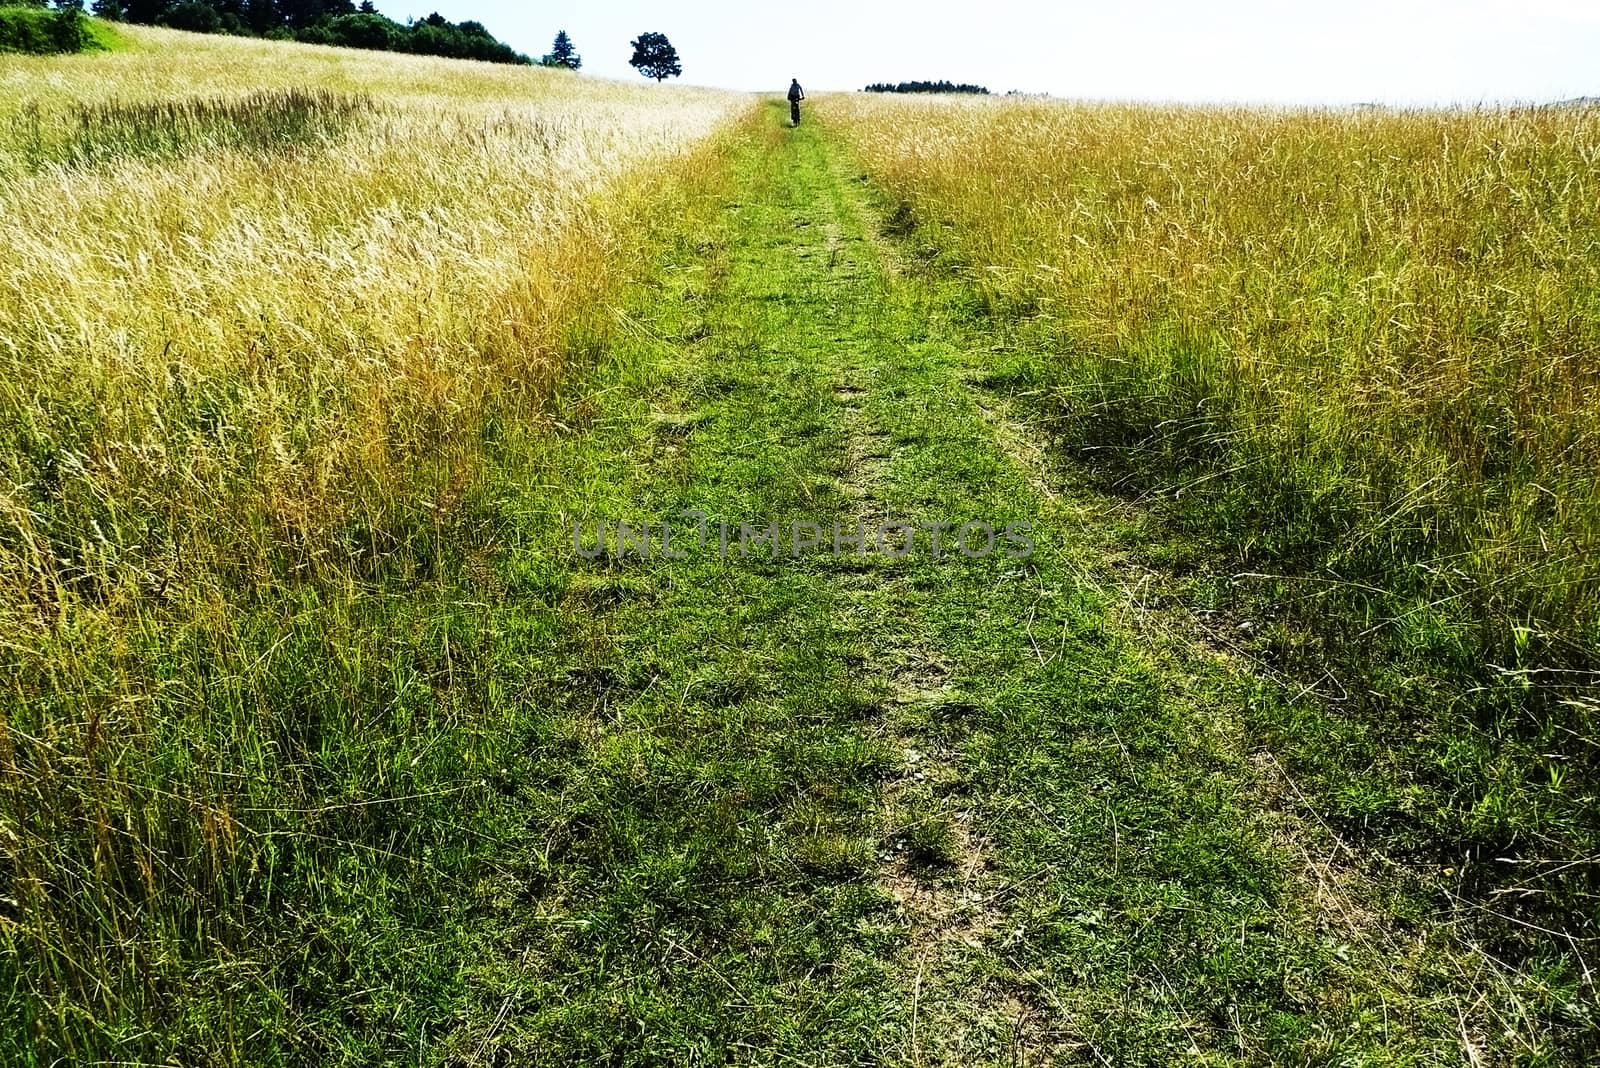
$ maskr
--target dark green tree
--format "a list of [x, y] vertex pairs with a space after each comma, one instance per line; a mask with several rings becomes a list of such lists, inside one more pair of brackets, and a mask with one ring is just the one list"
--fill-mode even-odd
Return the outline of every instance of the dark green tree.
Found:
[[70, 53], [82, 51], [88, 44], [90, 37], [88, 22], [80, 7], [61, 4], [50, 17], [50, 35], [54, 46], [58, 51]]
[[541, 65], [548, 67], [562, 67], [572, 70], [580, 69], [582, 61], [569, 36], [565, 30], [561, 30], [555, 37], [551, 51], [542, 58]]
[[250, 28], [257, 34], [264, 34], [283, 26], [283, 17], [275, 0], [246, 0], [245, 9], [245, 19]]
[[325, 18], [355, 12], [355, 5], [348, 0], [279, 0], [277, 7], [284, 19], [291, 28], [298, 29], [309, 28]]
[[200, 33], [218, 33], [222, 28], [222, 18], [215, 8], [198, 0], [182, 0], [184, 1], [164, 11], [158, 18], [158, 22], [171, 28]]
[[[274, 39], [377, 50], [389, 50], [502, 63], [528, 64], [533, 61], [499, 40], [480, 22], [468, 20], [456, 25], [435, 11], [419, 21], [403, 25], [381, 15], [370, 0], [347, 0], [90, 0], [97, 15], [145, 24], [158, 23], [182, 29], [207, 33], [256, 34]], [[0, 6], [24, 4], [31, 6], [75, 9], [85, 0], [0, 0]], [[83, 22], [62, 21], [63, 29]]]
[[664, 34], [647, 31], [631, 43], [635, 51], [629, 62], [645, 76], [661, 81], [667, 76], [681, 76], [681, 64], [675, 49]]
[[128, 21], [143, 24], [150, 24], [155, 22], [168, 6], [167, 0], [125, 0], [125, 16]]

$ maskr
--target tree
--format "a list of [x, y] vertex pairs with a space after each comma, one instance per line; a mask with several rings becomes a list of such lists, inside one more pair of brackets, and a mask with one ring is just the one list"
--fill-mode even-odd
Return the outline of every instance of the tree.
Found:
[[53, 44], [57, 51], [70, 53], [83, 51], [88, 45], [90, 38], [88, 22], [80, 7], [60, 5], [50, 17], [49, 33]]
[[940, 81], [914, 81], [895, 83], [874, 83], [865, 87], [863, 91], [871, 93], [958, 93], [982, 95], [989, 95], [989, 91], [986, 87], [965, 83], [957, 84], [944, 79]]
[[526, 65], [533, 61], [496, 39], [479, 23], [470, 21], [455, 25], [436, 12], [404, 29], [395, 46], [397, 50], [444, 57]]
[[[456, 25], [436, 12], [421, 20], [403, 25], [380, 15], [373, 0], [0, 0], [0, 7], [22, 4], [43, 9], [53, 4], [62, 11], [75, 11], [90, 2], [96, 15], [142, 24], [160, 24], [199, 32], [261, 35], [271, 39], [378, 50], [389, 50], [502, 63], [529, 64], [533, 61], [496, 39], [482, 23], [469, 20]], [[84, 24], [81, 18], [61, 21], [62, 32]]]
[[153, 24], [167, 7], [167, 0], [126, 0], [125, 7], [125, 14], [127, 21], [142, 24]]
[[198, 0], [186, 0], [168, 9], [160, 15], [158, 21], [162, 24], [175, 29], [201, 33], [218, 33], [222, 26], [222, 20], [215, 8]]
[[571, 70], [580, 70], [582, 61], [569, 36], [565, 30], [561, 30], [555, 37], [551, 51], [541, 59], [541, 65], [548, 67], [561, 67]]
[[308, 28], [328, 17], [354, 13], [355, 5], [348, 0], [279, 0], [277, 8], [283, 20], [292, 28], [298, 30]]
[[340, 46], [373, 50], [394, 50], [405, 33], [404, 27], [381, 15], [356, 13], [336, 16], [320, 24], [331, 38], [331, 42]]
[[632, 42], [634, 53], [629, 62], [645, 76], [654, 78], [660, 83], [666, 76], [681, 76], [681, 65], [675, 49], [663, 33], [645, 32]]
[[245, 21], [255, 33], [264, 34], [283, 27], [284, 20], [275, 0], [246, 0], [245, 9]]

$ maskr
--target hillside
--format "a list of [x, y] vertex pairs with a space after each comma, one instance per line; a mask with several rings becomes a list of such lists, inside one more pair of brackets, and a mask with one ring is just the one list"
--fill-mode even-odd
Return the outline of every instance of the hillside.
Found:
[[478, 783], [508, 739], [503, 714], [465, 691], [417, 689], [407, 663], [432, 642], [409, 629], [451, 625], [435, 606], [447, 578], [491, 547], [496, 505], [485, 480], [496, 455], [544, 432], [550, 396], [568, 366], [593, 362], [619, 327], [608, 305], [647, 260], [652, 217], [706, 179], [705, 138], [747, 105], [734, 95], [626, 86], [545, 71], [125, 27], [126, 50], [92, 56], [0, 59], [0, 460], [6, 532], [0, 539], [0, 649], [10, 693], [1, 817], [7, 832], [5, 1062], [81, 1058], [156, 1025], [171, 1051], [217, 1058], [235, 1026], [308, 1050], [346, 1028], [303, 1017], [315, 942], [364, 947], [376, 972], [345, 962], [399, 998], [438, 996], [454, 970], [381, 979], [407, 945], [438, 941], [440, 912], [474, 875], [475, 837], [458, 841], [458, 821], [485, 820], [496, 793]]
[[64, 1064], [1588, 1065], [1600, 1054], [1595, 998], [1595, 492], [1596, 110], [1584, 106], [1447, 112], [1134, 107], [991, 98], [848, 94], [785, 102], [548, 70], [127, 27], [125, 49], [58, 58], [0, 57], [0, 684], [0, 1063]]

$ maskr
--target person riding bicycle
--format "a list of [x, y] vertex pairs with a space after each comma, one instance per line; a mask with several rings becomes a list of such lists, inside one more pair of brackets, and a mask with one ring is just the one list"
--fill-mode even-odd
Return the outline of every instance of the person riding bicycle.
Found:
[[796, 77], [791, 82], [787, 95], [791, 108], [792, 125], [798, 126], [800, 121], [800, 101], [805, 99], [805, 95]]

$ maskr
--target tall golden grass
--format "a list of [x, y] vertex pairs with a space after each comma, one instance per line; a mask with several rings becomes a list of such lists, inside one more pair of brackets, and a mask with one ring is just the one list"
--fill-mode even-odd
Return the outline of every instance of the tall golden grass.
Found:
[[1467, 938], [1494, 944], [1519, 967], [1578, 977], [1588, 968], [1547, 933], [1592, 937], [1600, 818], [1593, 801], [1600, 774], [1600, 107], [1585, 105], [1443, 111], [1300, 110], [1094, 105], [1028, 99], [825, 98], [815, 110], [854, 145], [861, 165], [888, 192], [888, 224], [906, 233], [932, 279], [947, 276], [996, 335], [989, 384], [1013, 392], [1085, 470], [1155, 503], [1145, 527], [1199, 600], [1255, 621], [1254, 653], [1328, 698], [1246, 713], [1253, 733], [1287, 760], [1327, 819], [1391, 855], [1438, 858], [1440, 869], [1462, 873], [1451, 893], [1474, 900]]
[[604, 327], [606, 294], [633, 256], [627, 204], [655, 165], [690, 145], [741, 106], [736, 96], [688, 90], [667, 93], [525, 69], [126, 28], [133, 50], [71, 59], [5, 59], [0, 71], [0, 485], [0, 583], [9, 609], [47, 617], [78, 596], [104, 601], [211, 581], [264, 582], [284, 566], [313, 570], [384, 550], [401, 531], [438, 514], [471, 476], [487, 425], [531, 417], [569, 350]]
[[1600, 108], [1571, 106], [1462, 111], [1325, 111], [1082, 105], [1032, 100], [900, 100], [836, 97], [819, 110], [852, 139], [864, 164], [982, 285], [993, 311], [1031, 321], [1045, 351], [1033, 382], [1067, 412], [1078, 443], [1110, 449], [1160, 487], [1189, 492], [1241, 544], [1267, 547], [1333, 582], [1375, 583], [1390, 595], [1367, 623], [1544, 682], [1540, 669], [1594, 666], [1600, 649], [1600, 164]]
[[438, 564], [473, 559], [494, 516], [472, 508], [538, 436], [560, 377], [609, 343], [613, 303], [652, 255], [651, 217], [722, 173], [715, 132], [748, 104], [733, 94], [619, 85], [557, 72], [128, 28], [129, 49], [105, 55], [0, 60], [0, 1059], [8, 1063], [368, 1063], [411, 1056], [450, 1026], [473, 943], [444, 933], [464, 910], [500, 808], [488, 777], [510, 760], [525, 705], [480, 667], [493, 653], [519, 665], [527, 649], [502, 650], [481, 617], [438, 591], [470, 585]]

